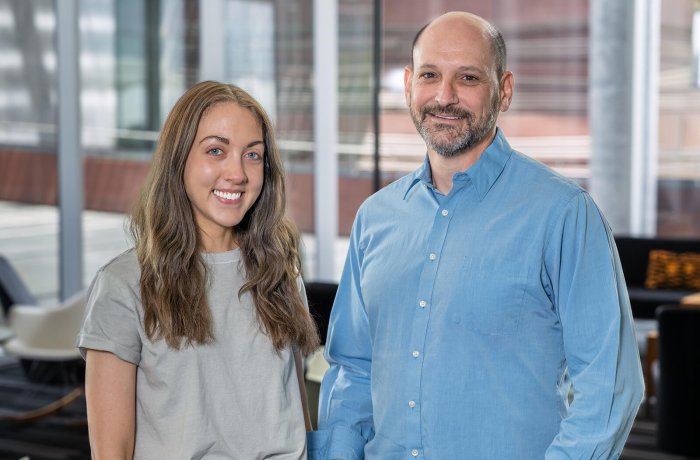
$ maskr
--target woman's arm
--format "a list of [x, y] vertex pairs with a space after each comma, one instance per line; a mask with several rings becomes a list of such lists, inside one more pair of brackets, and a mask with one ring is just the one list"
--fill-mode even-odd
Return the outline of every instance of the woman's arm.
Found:
[[86, 395], [89, 437], [92, 454], [94, 460], [132, 459], [134, 451], [135, 433], [136, 366], [119, 358], [112, 353], [94, 350], [88, 350], [86, 356]]
[[308, 408], [308, 404], [305, 384], [304, 371], [303, 360], [300, 351], [296, 350], [294, 353], [297, 374], [304, 417], [306, 429], [306, 431], [312, 431], [313, 429]]

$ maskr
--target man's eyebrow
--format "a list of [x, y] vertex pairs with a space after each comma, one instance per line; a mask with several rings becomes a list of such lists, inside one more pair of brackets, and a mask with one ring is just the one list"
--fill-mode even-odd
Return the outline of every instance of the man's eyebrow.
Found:
[[[470, 65], [462, 66], [457, 68], [457, 72], [464, 72], [464, 71], [484, 73], [483, 69], [478, 66]], [[427, 63], [419, 66], [417, 69], [422, 70], [420, 69], [429, 70], [438, 69], [438, 65]]]
[[419, 69], [433, 69], [437, 68], [437, 66], [432, 64], [421, 64], [421, 65], [416, 68]]
[[224, 144], [229, 145], [230, 143], [229, 139], [221, 136], [213, 135], [209, 135], [211, 136], [207, 136], [201, 140], [200, 140], [199, 144], [203, 143], [205, 141], [210, 139], [214, 139]]

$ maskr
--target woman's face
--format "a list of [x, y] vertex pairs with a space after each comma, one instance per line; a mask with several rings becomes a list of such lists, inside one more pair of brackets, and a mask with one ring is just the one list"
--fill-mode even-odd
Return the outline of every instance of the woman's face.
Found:
[[231, 228], [239, 224], [260, 195], [264, 180], [264, 161], [265, 149], [261, 123], [252, 113], [233, 102], [222, 102], [209, 107], [201, 119], [194, 141], [186, 161], [184, 173], [184, 185], [192, 206], [203, 244], [205, 252], [219, 252], [232, 249], [237, 246]]

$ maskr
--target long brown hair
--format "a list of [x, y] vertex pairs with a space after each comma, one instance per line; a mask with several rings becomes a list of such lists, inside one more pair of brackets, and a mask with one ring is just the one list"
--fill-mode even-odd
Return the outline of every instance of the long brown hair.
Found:
[[150, 340], [164, 339], [170, 347], [178, 349], [183, 345], [209, 343], [214, 341], [212, 319], [206, 296], [207, 272], [201, 253], [200, 236], [191, 204], [185, 190], [183, 177], [185, 164], [203, 114], [213, 105], [222, 102], [233, 102], [251, 112], [261, 122], [265, 144], [263, 189], [256, 202], [239, 224], [233, 228], [243, 258], [246, 280], [238, 295], [248, 292], [252, 295], [261, 329], [268, 335], [277, 351], [292, 344], [306, 354], [318, 346], [319, 340], [315, 325], [302, 300], [297, 283], [300, 273], [299, 234], [292, 222], [285, 217], [285, 185], [283, 168], [271, 121], [260, 104], [245, 91], [233, 85], [210, 81], [195, 84], [178, 100], [165, 121], [156, 149], [152, 165], [131, 215], [131, 229], [141, 270], [140, 291], [144, 312], [144, 328]]

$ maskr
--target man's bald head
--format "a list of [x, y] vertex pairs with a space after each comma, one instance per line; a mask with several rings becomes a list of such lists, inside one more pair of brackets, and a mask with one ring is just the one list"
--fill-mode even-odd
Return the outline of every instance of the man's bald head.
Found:
[[479, 16], [466, 12], [449, 12], [440, 16], [423, 26], [417, 33], [414, 38], [411, 50], [411, 68], [414, 69], [414, 55], [416, 47], [420, 46], [420, 40], [426, 30], [435, 27], [452, 27], [456, 25], [469, 25], [480, 28], [483, 34], [489, 41], [491, 45], [497, 78], [500, 80], [506, 69], [506, 46], [502, 34], [489, 22]]

